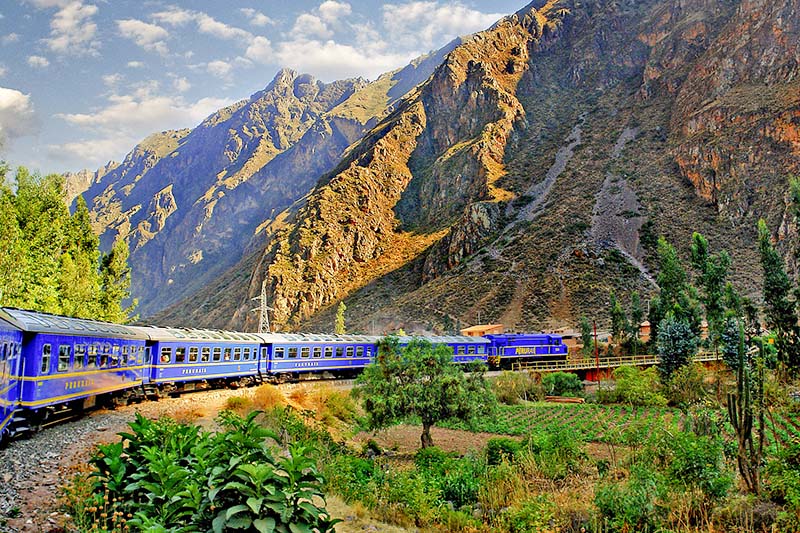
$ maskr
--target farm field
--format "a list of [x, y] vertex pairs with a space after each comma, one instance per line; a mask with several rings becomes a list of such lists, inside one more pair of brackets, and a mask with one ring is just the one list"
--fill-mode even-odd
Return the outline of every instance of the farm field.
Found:
[[[649, 407], [591, 404], [555, 404], [543, 402], [532, 402], [518, 405], [500, 405], [494, 414], [479, 417], [472, 425], [461, 422], [441, 422], [440, 427], [513, 436], [522, 436], [560, 426], [566, 426], [581, 435], [588, 442], [617, 443], [629, 432], [649, 432], [657, 428], [678, 430], [685, 418], [681, 409], [666, 407]], [[800, 438], [800, 415], [794, 414], [786, 415], [774, 413], [767, 416], [766, 423], [768, 429], [766, 445], [771, 453], [775, 450], [776, 443], [783, 445]], [[714, 419], [719, 421], [725, 433], [732, 436], [732, 430], [726, 414], [720, 411]]]

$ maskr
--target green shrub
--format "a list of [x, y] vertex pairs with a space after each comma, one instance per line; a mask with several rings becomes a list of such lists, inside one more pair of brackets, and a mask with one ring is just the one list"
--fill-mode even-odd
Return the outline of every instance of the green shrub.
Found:
[[732, 475], [723, 468], [723, 454], [722, 445], [720, 439], [684, 432], [680, 432], [668, 440], [671, 456], [666, 472], [669, 481], [680, 488], [689, 487], [697, 487], [708, 499], [715, 500], [724, 497], [731, 486], [733, 481]]
[[661, 519], [662, 511], [658, 505], [660, 498], [664, 496], [663, 486], [657, 473], [645, 468], [635, 467], [631, 472], [631, 477], [625, 482], [603, 482], [595, 489], [595, 504], [608, 527], [607, 531], [615, 532], [646, 531], [654, 531]]
[[639, 406], [667, 406], [667, 400], [659, 392], [661, 388], [657, 370], [652, 367], [643, 371], [633, 366], [621, 366], [614, 370], [612, 375], [615, 381], [615, 388], [613, 393], [598, 391], [598, 401], [610, 401]]
[[376, 490], [383, 482], [383, 470], [372, 460], [364, 459], [348, 455], [339, 455], [327, 462], [324, 469], [327, 490], [338, 494], [348, 503], [360, 501], [371, 507], [376, 505], [375, 494]]
[[325, 408], [332, 416], [344, 422], [349, 423], [355, 421], [356, 411], [356, 405], [351, 396], [338, 392], [332, 392], [325, 401]]
[[504, 371], [501, 375], [496, 378], [493, 383], [493, 389], [499, 402], [509, 405], [515, 405], [522, 401], [532, 401], [543, 400], [545, 395], [541, 380], [538, 374]]
[[416, 452], [414, 460], [415, 464], [419, 469], [428, 470], [441, 471], [443, 470], [448, 459], [453, 456], [435, 446], [432, 446], [427, 448], [421, 448]]
[[535, 469], [539, 476], [554, 480], [564, 479], [568, 476], [579, 472], [586, 455], [583, 449], [584, 440], [580, 434], [567, 426], [556, 425], [528, 435], [522, 442], [522, 448], [525, 452], [527, 463], [530, 467]]
[[542, 384], [547, 395], [560, 396], [579, 396], [583, 391], [583, 386], [579, 377], [575, 374], [563, 372], [554, 372], [543, 375]]
[[486, 464], [478, 458], [468, 456], [462, 459], [451, 461], [447, 466], [446, 470], [440, 480], [440, 486], [442, 497], [445, 501], [451, 501], [456, 508], [477, 503], [482, 481], [486, 478]]
[[542, 494], [521, 503], [519, 507], [510, 508], [503, 516], [502, 520], [507, 530], [511, 533], [537, 533], [551, 530], [552, 524], [555, 518], [556, 508], [555, 504], [550, 500], [548, 495]]
[[670, 404], [684, 408], [700, 403], [708, 396], [708, 391], [704, 381], [706, 373], [704, 367], [700, 364], [689, 364], [674, 371], [670, 379], [666, 388], [666, 396]]
[[513, 439], [505, 437], [491, 438], [487, 443], [486, 451], [487, 461], [489, 465], [497, 465], [505, 461], [509, 462], [513, 462], [520, 449], [520, 443]]

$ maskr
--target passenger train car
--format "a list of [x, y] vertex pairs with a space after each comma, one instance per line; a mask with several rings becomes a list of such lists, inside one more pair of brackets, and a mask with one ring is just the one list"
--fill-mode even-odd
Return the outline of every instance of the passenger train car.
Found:
[[[315, 375], [353, 376], [375, 359], [382, 337], [360, 335], [268, 334], [147, 326], [126, 326], [0, 307], [0, 440], [39, 427], [65, 413], [80, 411], [100, 403], [113, 405], [208, 387], [230, 386], [235, 387], [270, 381], [282, 381]], [[483, 362], [499, 368], [518, 360], [565, 358], [567, 351], [559, 336], [542, 334], [510, 334], [479, 337], [453, 336], [423, 337], [433, 344], [450, 346], [455, 363]], [[414, 337], [398, 337], [399, 346], [407, 345]]]

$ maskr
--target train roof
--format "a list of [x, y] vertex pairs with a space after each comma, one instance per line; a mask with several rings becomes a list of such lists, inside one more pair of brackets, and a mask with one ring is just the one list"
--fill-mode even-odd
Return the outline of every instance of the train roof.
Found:
[[13, 308], [0, 308], [0, 318], [26, 332], [107, 337], [145, 340], [147, 337], [128, 326], [111, 323], [85, 319], [66, 317], [44, 313]]
[[263, 334], [257, 334], [265, 343], [272, 344], [291, 344], [316, 343], [339, 344], [375, 344], [382, 338], [378, 336], [344, 334], [342, 335], [307, 333], [265, 333]]
[[485, 339], [487, 338], [462, 335], [448, 335], [444, 336], [402, 336], [398, 337], [398, 340], [401, 345], [406, 344], [415, 339], [425, 340], [433, 344], [490, 344], [491, 341]]
[[131, 328], [136, 330], [151, 340], [156, 341], [163, 341], [167, 342], [174, 341], [209, 342], [207, 341], [229, 343], [233, 344], [245, 342], [252, 343], [261, 343], [261, 339], [257, 334], [231, 331], [203, 329], [168, 327], [148, 326], [131, 326]]

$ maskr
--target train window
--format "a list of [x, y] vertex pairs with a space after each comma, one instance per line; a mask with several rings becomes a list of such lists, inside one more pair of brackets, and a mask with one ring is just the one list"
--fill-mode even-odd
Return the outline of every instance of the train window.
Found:
[[474, 345], [470, 345], [469, 347], [468, 345], [468, 354], [475, 354], [475, 347]]
[[241, 360], [241, 348], [239, 347], [235, 347], [234, 350], [234, 360], [237, 361]]
[[201, 362], [208, 362], [210, 358], [210, 347], [202, 347], [201, 350]]
[[190, 347], [189, 350], [189, 362], [197, 362], [198, 358], [198, 348], [196, 347]]
[[137, 355], [139, 352], [139, 347], [135, 346], [130, 346], [129, 348], [127, 361], [129, 366], [135, 366], [137, 363]]
[[363, 357], [364, 347], [362, 346], [358, 346], [356, 349], [356, 356], [359, 357]]
[[213, 350], [213, 358], [212, 356], [213, 361], [220, 361], [221, 357], [222, 351], [220, 347], [214, 347]]
[[145, 347], [144, 350], [144, 364], [150, 364], [151, 360], [151, 347]]
[[70, 361], [71, 350], [69, 345], [59, 345], [59, 352], [57, 368], [57, 372], [64, 372], [69, 369]]
[[329, 358], [332, 357], [333, 353], [333, 348], [330, 346], [326, 346], [324, 349], [324, 356], [325, 358]]
[[274, 358], [281, 359], [283, 359], [285, 354], [285, 349], [282, 347], [276, 347], [274, 350]]
[[0, 347], [0, 362], [4, 362], [7, 360], [8, 356], [7, 357], [8, 349], [8, 343], [3, 343]]
[[316, 358], [320, 358], [322, 355], [322, 348], [317, 346], [313, 348], [313, 357]]
[[465, 354], [465, 346], [461, 345], [463, 346], [458, 346], [458, 354]]
[[175, 350], [175, 362], [178, 363], [184, 363], [186, 359], [186, 347], [182, 346], [180, 347], [176, 347]]
[[246, 360], [250, 360], [251, 351], [250, 347], [245, 347], [244, 350], [244, 357], [242, 357]]
[[50, 344], [44, 344], [42, 348], [41, 373], [41, 374], [45, 374], [49, 373], [50, 368], [51, 350], [52, 349]]
[[160, 362], [162, 364], [166, 364], [170, 362], [171, 361], [172, 353], [172, 349], [168, 347], [164, 347], [161, 349]]
[[79, 344], [75, 346], [74, 366], [75, 370], [81, 370], [86, 366], [85, 362], [86, 354], [86, 345]]
[[297, 356], [297, 347], [289, 347], [288, 352], [288, 357], [291, 358], [296, 358]]
[[310, 354], [310, 348], [308, 347], [301, 347], [301, 357], [304, 358], [308, 358]]
[[336, 349], [336, 357], [343, 357], [344, 355], [344, 347], [342, 346], [337, 346]]
[[87, 362], [86, 367], [90, 369], [97, 367], [97, 346], [93, 344], [87, 345]]
[[352, 346], [347, 346], [346, 351], [347, 358], [348, 357], [353, 357], [354, 353], [354, 347]]
[[230, 347], [226, 347], [224, 350], [224, 357], [223, 357], [225, 361], [230, 361], [232, 358], [232, 351]]
[[486, 353], [485, 352], [485, 348], [482, 344], [481, 346], [478, 346], [477, 353], [482, 354]]

